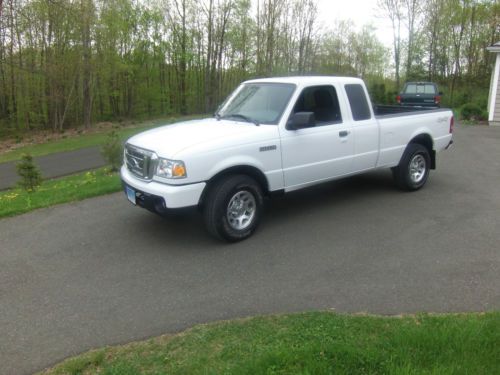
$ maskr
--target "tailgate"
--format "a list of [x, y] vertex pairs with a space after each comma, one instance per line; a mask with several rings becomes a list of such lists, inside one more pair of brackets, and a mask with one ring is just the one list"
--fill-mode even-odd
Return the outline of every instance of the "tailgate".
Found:
[[405, 95], [401, 95], [401, 104], [410, 105], [420, 105], [424, 106], [435, 105], [435, 99], [434, 95], [424, 94], [403, 94]]

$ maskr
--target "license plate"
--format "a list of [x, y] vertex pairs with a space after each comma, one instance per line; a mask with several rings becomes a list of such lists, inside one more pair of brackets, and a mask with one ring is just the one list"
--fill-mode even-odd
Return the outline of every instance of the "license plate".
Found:
[[128, 199], [132, 204], [136, 205], [136, 197], [135, 190], [133, 189], [128, 186], [126, 186], [126, 194]]

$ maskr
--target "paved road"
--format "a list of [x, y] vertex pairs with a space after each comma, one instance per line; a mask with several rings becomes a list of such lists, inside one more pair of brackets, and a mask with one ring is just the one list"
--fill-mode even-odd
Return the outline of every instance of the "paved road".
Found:
[[269, 202], [263, 226], [252, 239], [233, 245], [221, 244], [205, 235], [200, 216], [184, 215], [164, 219], [129, 205], [122, 193], [51, 208], [0, 221], [0, 374], [27, 374], [88, 349], [181, 330], [196, 323], [260, 314], [332, 308], [343, 312], [367, 312], [385, 314], [426, 311], [443, 312], [500, 309], [500, 128], [466, 128], [458, 127], [455, 147], [439, 157], [439, 170], [432, 173], [428, 185], [417, 193], [402, 193], [393, 188], [390, 173], [382, 171], [318, 187]]
[[[90, 147], [83, 149], [53, 154], [34, 158], [36, 164], [39, 166], [44, 178], [53, 178], [103, 166], [106, 164], [100, 153], [99, 147]], [[0, 191], [14, 186], [18, 180], [18, 176], [16, 170], [16, 162], [9, 162], [5, 163], [0, 163]]]

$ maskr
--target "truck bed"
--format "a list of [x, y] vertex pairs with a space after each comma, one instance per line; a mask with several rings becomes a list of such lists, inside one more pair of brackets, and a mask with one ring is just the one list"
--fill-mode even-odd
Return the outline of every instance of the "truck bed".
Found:
[[406, 116], [414, 114], [417, 112], [419, 113], [427, 113], [444, 111], [448, 111], [450, 109], [435, 107], [436, 108], [422, 107], [407, 106], [391, 105], [380, 105], [374, 104], [373, 108], [376, 118], [383, 117]]

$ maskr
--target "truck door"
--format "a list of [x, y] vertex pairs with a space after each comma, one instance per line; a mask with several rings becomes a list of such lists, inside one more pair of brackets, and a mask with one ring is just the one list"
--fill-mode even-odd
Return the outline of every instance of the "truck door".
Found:
[[349, 173], [352, 167], [352, 159], [354, 148], [352, 129], [352, 123], [343, 121], [344, 115], [341, 111], [336, 87], [333, 85], [309, 86], [303, 89], [294, 106], [290, 117], [299, 112], [314, 112], [315, 122], [311, 127], [295, 130], [285, 129], [281, 134], [283, 171], [286, 190], [294, 190], [312, 183], [329, 179]]
[[354, 153], [352, 165], [352, 172], [356, 172], [371, 169], [375, 167], [378, 159], [380, 145], [379, 144], [379, 125], [371, 110], [367, 99], [368, 97], [362, 84], [346, 84], [344, 87], [351, 112], [351, 117], [352, 129], [354, 136]]

